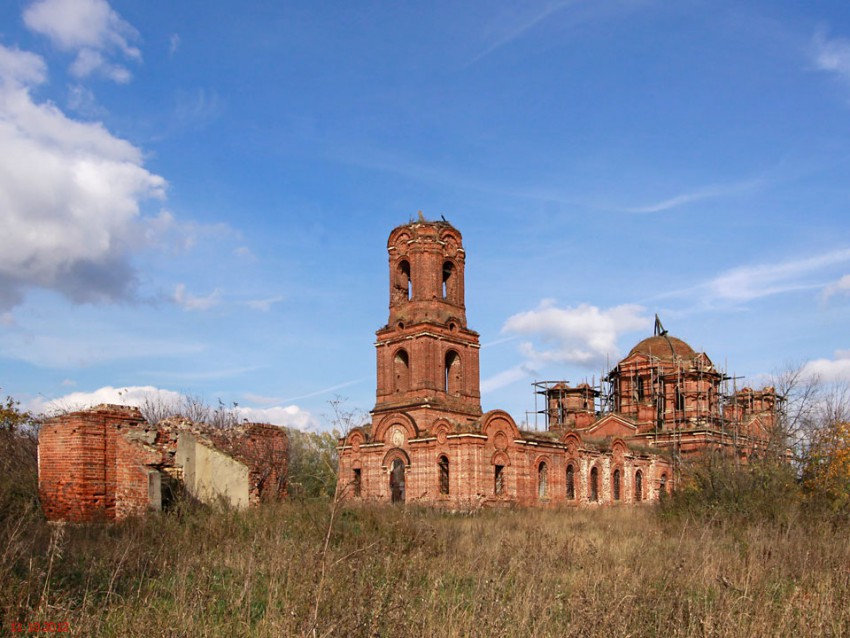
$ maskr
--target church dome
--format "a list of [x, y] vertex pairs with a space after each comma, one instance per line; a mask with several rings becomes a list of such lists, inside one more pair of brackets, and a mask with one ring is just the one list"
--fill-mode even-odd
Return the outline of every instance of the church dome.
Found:
[[693, 359], [697, 354], [691, 346], [682, 340], [668, 335], [657, 335], [643, 340], [631, 349], [629, 356], [639, 353], [653, 356], [665, 360], [673, 360], [674, 358]]

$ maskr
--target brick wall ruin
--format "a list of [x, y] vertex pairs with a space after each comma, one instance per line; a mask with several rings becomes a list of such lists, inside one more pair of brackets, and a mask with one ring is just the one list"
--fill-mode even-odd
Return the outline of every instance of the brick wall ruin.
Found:
[[245, 424], [233, 428], [219, 429], [178, 418], [167, 419], [155, 425], [146, 423], [137, 408], [112, 405], [99, 406], [45, 420], [39, 434], [39, 494], [46, 517], [52, 521], [117, 520], [168, 506], [175, 490], [182, 487], [191, 495], [208, 503], [222, 499], [237, 508], [285, 497], [288, 453], [287, 436], [282, 428], [264, 424]]

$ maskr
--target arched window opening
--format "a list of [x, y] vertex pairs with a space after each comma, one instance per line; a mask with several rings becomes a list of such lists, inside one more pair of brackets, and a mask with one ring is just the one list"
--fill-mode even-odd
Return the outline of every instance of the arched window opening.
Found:
[[621, 473], [619, 469], [615, 469], [613, 476], [613, 482], [612, 489], [613, 501], [620, 501], [621, 485]]
[[642, 474], [641, 470], [637, 470], [635, 476], [635, 501], [638, 502], [642, 500], [643, 493], [642, 482]]
[[405, 392], [409, 390], [409, 383], [410, 375], [408, 354], [405, 350], [401, 349], [396, 352], [393, 360], [394, 388], [396, 392]]
[[546, 498], [548, 490], [548, 467], [545, 461], [539, 464], [538, 471], [538, 498]]
[[439, 486], [440, 494], [449, 495], [449, 459], [444, 455], [439, 458], [438, 464], [439, 468]]
[[390, 474], [391, 503], [403, 503], [405, 500], [405, 468], [402, 459], [395, 459], [392, 464], [392, 468]]
[[453, 262], [447, 261], [443, 263], [442, 284], [442, 295], [443, 299], [451, 300], [455, 300], [455, 268]]
[[676, 411], [683, 412], [685, 409], [685, 399], [684, 394], [681, 390], [680, 386], [677, 385], [675, 389], [676, 407]]
[[637, 377], [637, 400], [642, 402], [645, 398], [645, 392], [644, 381], [642, 377]]
[[566, 498], [569, 500], [575, 500], [575, 472], [573, 464], [568, 464], [566, 471]]
[[494, 482], [494, 493], [496, 496], [500, 496], [504, 494], [504, 465], [495, 465]]
[[459, 354], [454, 351], [446, 352], [444, 374], [444, 389], [448, 394], [455, 395], [460, 395], [462, 386], [461, 361]]
[[667, 493], [667, 478], [666, 474], [662, 474], [660, 479], [659, 486], [659, 498], [663, 498]]
[[563, 400], [559, 398], [557, 401], [557, 424], [563, 424], [565, 416]]
[[354, 473], [353, 478], [352, 484], [353, 488], [353, 497], [361, 497], [361, 487], [362, 483], [361, 468], [355, 468], [353, 472]]
[[412, 297], [412, 284], [410, 263], [406, 260], [401, 260], [398, 265], [396, 288], [398, 292], [398, 297], [402, 300], [409, 301]]
[[598, 501], [598, 470], [595, 466], [590, 472], [590, 476], [589, 495], [590, 501], [594, 502]]

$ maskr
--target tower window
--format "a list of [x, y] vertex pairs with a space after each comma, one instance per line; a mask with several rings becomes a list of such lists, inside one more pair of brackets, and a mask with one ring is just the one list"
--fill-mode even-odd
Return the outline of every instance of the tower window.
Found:
[[410, 300], [412, 297], [412, 284], [410, 264], [407, 260], [401, 260], [398, 265], [397, 279], [395, 286], [398, 293], [398, 297], [402, 300]]
[[645, 397], [644, 381], [642, 377], [637, 377], [637, 401], [643, 401]]
[[573, 464], [568, 464], [566, 472], [566, 498], [569, 500], [575, 500], [575, 472]]
[[676, 406], [677, 411], [683, 412], [685, 409], [685, 399], [684, 394], [681, 390], [680, 386], [677, 385], [675, 390]]
[[409, 357], [405, 350], [401, 349], [396, 352], [393, 361], [394, 386], [395, 392], [405, 392], [409, 390], [410, 371], [409, 370]]
[[454, 351], [448, 351], [445, 358], [444, 379], [444, 391], [453, 395], [460, 395], [462, 384], [461, 361], [459, 354]]
[[354, 474], [352, 483], [353, 489], [353, 493], [354, 497], [361, 497], [361, 480], [362, 480], [360, 468], [355, 468], [353, 472]]
[[439, 484], [440, 494], [449, 495], [449, 459], [445, 456], [441, 456], [438, 461], [439, 471]]
[[494, 493], [497, 497], [503, 495], [504, 491], [504, 465], [495, 465], [494, 482]]
[[455, 267], [453, 263], [449, 261], [443, 263], [442, 286], [442, 295], [443, 299], [452, 300], [452, 301], [456, 300], [455, 289]]

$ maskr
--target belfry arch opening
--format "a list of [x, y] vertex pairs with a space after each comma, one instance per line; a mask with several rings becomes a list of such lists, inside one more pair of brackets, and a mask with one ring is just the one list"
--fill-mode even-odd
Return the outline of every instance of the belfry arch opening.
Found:
[[460, 355], [456, 351], [452, 350], [446, 353], [444, 371], [444, 390], [447, 394], [454, 395], [460, 395], [462, 386], [462, 367]]
[[445, 261], [443, 265], [442, 278], [442, 298], [446, 300], [453, 301], [457, 300], [456, 288], [457, 282], [457, 277], [455, 265], [450, 261]]
[[394, 390], [397, 392], [407, 392], [410, 388], [410, 372], [409, 357], [407, 353], [404, 349], [400, 349], [395, 354], [393, 361], [393, 378]]
[[413, 286], [411, 276], [410, 262], [403, 258], [398, 264], [395, 284], [396, 296], [399, 300], [408, 301], [412, 299], [413, 293]]

